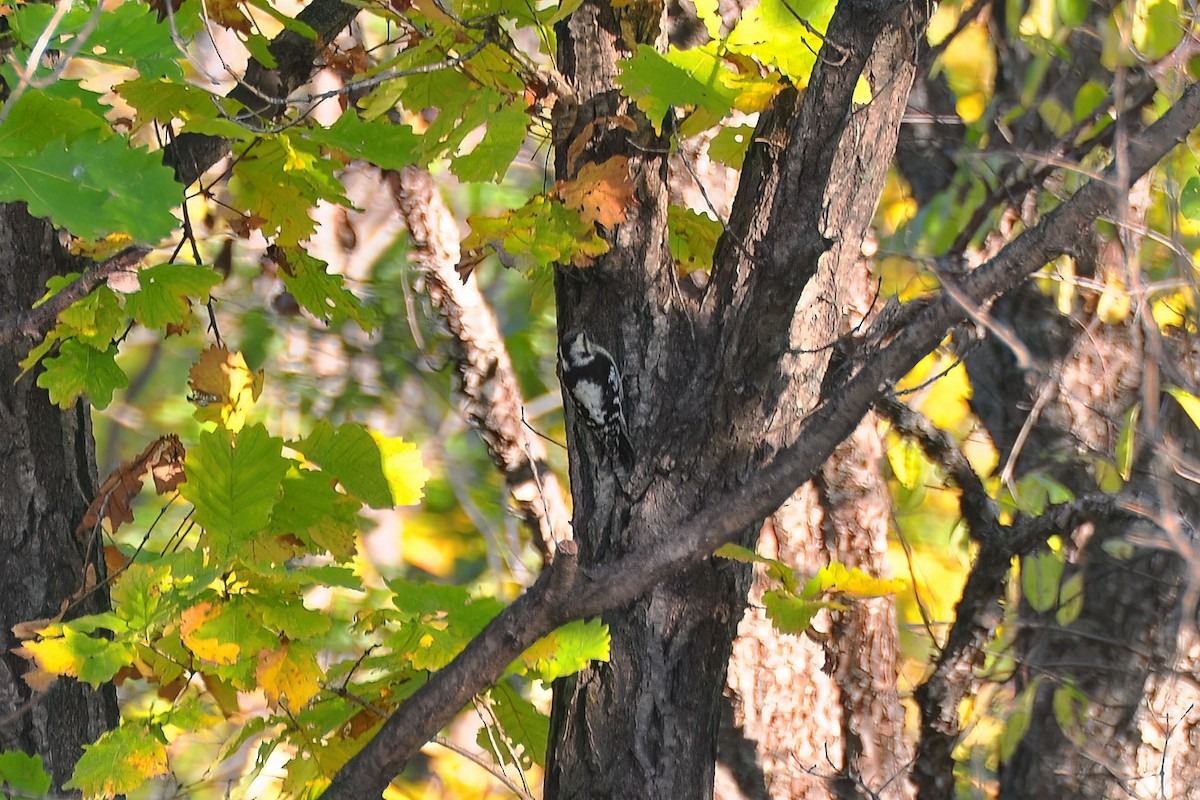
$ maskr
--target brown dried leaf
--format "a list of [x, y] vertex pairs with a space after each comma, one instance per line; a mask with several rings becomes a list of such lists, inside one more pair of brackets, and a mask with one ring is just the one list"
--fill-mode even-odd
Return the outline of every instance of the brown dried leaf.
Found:
[[146, 472], [150, 471], [155, 481], [156, 491], [160, 494], [170, 491], [185, 480], [183, 472], [183, 462], [186, 452], [177, 435], [171, 434], [161, 437], [150, 444], [138, 456], [123, 463], [104, 481], [76, 531], [76, 535], [82, 537], [104, 517], [108, 519], [110, 530], [114, 533], [122, 524], [133, 521], [131, 505], [133, 500], [141, 490]]
[[602, 163], [584, 165], [575, 179], [558, 184], [558, 192], [565, 206], [577, 209], [585, 222], [597, 222], [606, 227], [611, 228], [625, 220], [629, 206], [634, 202], [634, 189], [629, 173], [628, 157], [615, 156]]

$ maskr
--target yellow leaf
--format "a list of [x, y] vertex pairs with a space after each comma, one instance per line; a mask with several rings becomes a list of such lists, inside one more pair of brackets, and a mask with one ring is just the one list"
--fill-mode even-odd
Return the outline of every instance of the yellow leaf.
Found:
[[875, 578], [856, 568], [849, 568], [838, 562], [833, 562], [818, 571], [817, 575], [808, 582], [803, 593], [804, 597], [813, 597], [823, 593], [832, 593], [857, 598], [865, 598], [892, 595], [904, 589], [906, 585], [902, 579], [891, 579]]
[[1114, 277], [1106, 279], [1105, 287], [1098, 302], [1096, 312], [1103, 323], [1114, 325], [1122, 323], [1128, 316], [1131, 306], [1131, 299], [1122, 282]]
[[261, 393], [265, 375], [264, 370], [251, 373], [241, 353], [232, 353], [223, 347], [213, 346], [203, 352], [189, 372], [189, 383], [192, 393], [189, 399], [198, 406], [195, 416], [198, 421], [214, 421], [235, 432], [243, 428], [248, 413]]
[[184, 611], [181, 615], [181, 637], [184, 644], [191, 652], [203, 661], [219, 665], [230, 665], [236, 662], [241, 650], [238, 644], [204, 636], [199, 631], [203, 624], [217, 618], [222, 611], [208, 602], [202, 602]]
[[1167, 391], [1180, 405], [1197, 427], [1200, 428], [1200, 398], [1181, 388], [1176, 386], [1168, 386]]
[[423, 465], [420, 452], [415, 443], [403, 441], [400, 437], [389, 437], [371, 430], [371, 435], [378, 446], [384, 477], [388, 484], [394, 505], [416, 505], [423, 496], [423, 487], [430, 477], [430, 471]]
[[288, 642], [276, 650], [261, 650], [255, 674], [257, 682], [273, 703], [280, 704], [286, 696], [286, 706], [293, 711], [303, 709], [319, 691], [319, 668], [312, 653], [304, 653], [298, 659], [294, 643]]

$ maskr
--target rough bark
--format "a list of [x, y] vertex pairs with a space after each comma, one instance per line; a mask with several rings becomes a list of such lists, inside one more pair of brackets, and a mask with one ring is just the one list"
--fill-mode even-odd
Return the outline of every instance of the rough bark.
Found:
[[[651, 543], [669, 521], [701, 508], [713, 487], [734, 488], [796, 436], [799, 421], [816, 405], [844, 309], [843, 284], [855, 262], [885, 174], [886, 160], [876, 156], [891, 151], [912, 72], [911, 19], [900, 4], [887, 15], [846, 8], [830, 26], [826, 69], [818, 71], [804, 99], [788, 90], [762, 119], [747, 165], [707, 295], [695, 300], [676, 284], [666, 245], [665, 139], [653, 137], [643, 118], [638, 141], [629, 142], [623, 130], [596, 135], [582, 150], [586, 160], [601, 162], [615, 153], [629, 156], [638, 203], [612, 237], [613, 250], [587, 270], [560, 270], [557, 281], [560, 333], [584, 327], [622, 361], [632, 433], [640, 461], [630, 476], [618, 475], [587, 433], [573, 430], [571, 475], [575, 501], [574, 529], [584, 564], [603, 562]], [[611, 661], [564, 680], [556, 687], [546, 797], [711, 797], [726, 664], [747, 589], [746, 568], [719, 560], [705, 562], [671, 579], [628, 608], [604, 616], [612, 635]], [[611, 10], [586, 2], [560, 33], [560, 70], [573, 81], [579, 105], [576, 122], [558, 156], [561, 171], [574, 136], [589, 134], [588, 122], [616, 115], [639, 116], [614, 90], [615, 64], [626, 46]], [[860, 73], [879, 89], [872, 105], [851, 112], [850, 98]], [[641, 537], [631, 534], [626, 522], [633, 516], [646, 522]], [[760, 526], [745, 528], [740, 539], [751, 544]], [[709, 426], [708, 436], [698, 435], [697, 424]]]
[[[768, 585], [757, 569], [748, 611], [740, 624], [726, 683], [731, 702], [731, 729], [742, 736], [722, 738], [719, 800], [876, 797], [894, 800], [913, 796], [906, 775], [911, 755], [905, 732], [904, 713], [895, 685], [898, 671], [894, 604], [889, 597], [865, 601], [819, 622], [817, 638], [783, 636], [774, 631], [758, 600]], [[875, 575], [886, 575], [891, 499], [880, 471], [882, 448], [877, 419], [868, 415], [849, 438], [835, 450], [812, 483], [802, 488], [766, 523], [759, 541], [759, 552], [793, 566], [801, 574], [811, 574], [833, 560]], [[873, 300], [865, 263], [861, 262], [842, 284], [842, 300], [854, 313], [840, 332], [848, 335], [871, 310]]]
[[430, 173], [411, 166], [388, 176], [402, 218], [413, 240], [412, 261], [434, 306], [441, 312], [454, 339], [462, 412], [487, 446], [491, 458], [505, 480], [514, 508], [531, 532], [534, 542], [545, 558], [552, 559], [555, 543], [570, 537], [569, 517], [559, 479], [547, 468], [545, 446], [524, 424], [524, 400], [496, 318], [475, 281], [462, 281], [455, 270], [459, 260], [458, 229], [451, 213], [442, 200]]
[[[32, 664], [10, 651], [18, 645], [11, 627], [22, 622], [53, 617], [105, 576], [100, 542], [89, 537], [77, 538], [75, 531], [97, 489], [89, 405], [83, 400], [64, 410], [50, 404], [45, 390], [36, 386], [36, 371], [18, 380], [19, 363], [37, 341], [19, 332], [0, 349], [0, 461], [6, 474], [0, 484], [0, 751], [17, 750], [40, 755], [58, 793], [69, 778], [84, 746], [117, 723], [116, 695], [111, 683], [96, 689], [75, 680], [58, 679], [46, 693], [35, 694], [22, 678]], [[78, 268], [59, 245], [57, 234], [46, 221], [29, 217], [23, 204], [4, 204], [0, 206], [0, 252], [4, 253], [5, 267], [0, 272], [0, 319], [16, 319], [44, 293], [47, 278]], [[70, 607], [67, 618], [108, 609], [107, 592], [101, 587]]]

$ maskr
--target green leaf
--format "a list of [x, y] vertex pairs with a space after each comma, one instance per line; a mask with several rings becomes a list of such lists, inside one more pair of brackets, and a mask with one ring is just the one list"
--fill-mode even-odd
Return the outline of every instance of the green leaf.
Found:
[[1084, 598], [1084, 585], [1082, 573], [1076, 573], [1064, 581], [1060, 592], [1059, 607], [1056, 612], [1056, 620], [1059, 625], [1066, 626], [1076, 620], [1083, 610]]
[[322, 157], [315, 143], [284, 133], [261, 137], [239, 153], [229, 183], [229, 189], [239, 207], [263, 220], [261, 227], [264, 236], [276, 238], [276, 243], [283, 246], [294, 246], [315, 232], [317, 226], [308, 213], [321, 200], [349, 206], [337, 175], [338, 162]]
[[566, 207], [563, 203], [538, 195], [519, 208], [504, 212], [498, 216], [472, 215], [467, 219], [471, 232], [462, 243], [464, 259], [474, 256], [481, 258], [489, 249], [496, 251], [505, 267], [523, 270], [528, 276], [559, 263], [588, 264], [594, 258], [608, 251], [608, 245], [596, 232], [594, 224], [583, 221], [578, 210]]
[[498, 182], [503, 179], [525, 140], [530, 120], [524, 108], [517, 104], [509, 104], [501, 106], [488, 117], [484, 136], [469, 153], [458, 156], [451, 161], [451, 172], [463, 182]]
[[331, 127], [315, 127], [305, 130], [303, 135], [313, 142], [340, 150], [350, 158], [363, 159], [384, 169], [397, 170], [415, 163], [415, 152], [420, 140], [410, 127], [381, 120], [364, 121], [351, 109], [347, 109]]
[[1084, 727], [1088, 721], [1090, 704], [1086, 695], [1070, 682], [1055, 687], [1052, 697], [1052, 708], [1055, 719], [1065, 736], [1076, 744], [1083, 744], [1087, 735]]
[[[119, 639], [112, 640], [103, 636], [92, 636], [88, 616], [65, 624], [50, 626], [41, 632], [41, 639], [23, 642], [23, 646], [34, 658], [39, 668], [54, 674], [73, 676], [95, 687], [110, 680], [122, 668], [132, 663], [134, 652], [130, 644]], [[107, 628], [121, 621], [114, 617], [110, 622], [100, 622], [97, 627]]]
[[1074, 121], [1079, 122], [1089, 115], [1107, 98], [1108, 92], [1104, 85], [1094, 81], [1088, 81], [1080, 89], [1076, 96], [1074, 103]]
[[68, 146], [60, 137], [35, 154], [19, 156], [0, 156], [0, 201], [26, 201], [31, 214], [48, 218], [56, 224], [83, 238], [96, 239], [118, 232], [128, 233], [134, 240], [155, 243], [172, 232], [178, 223], [170, 211], [181, 199], [181, 188], [174, 180], [172, 172], [161, 163], [161, 156], [142, 149], [131, 149], [121, 137], [101, 138], [99, 131], [85, 131]]
[[[516, 760], [523, 769], [528, 769], [535, 764], [544, 766], [549, 734], [549, 717], [536, 709], [531, 702], [519, 696], [511, 687], [501, 683], [492, 688], [489, 693], [491, 701], [489, 707], [498, 726], [498, 731], [482, 728], [477, 735], [477, 744], [489, 753], [501, 764], [513, 764]], [[495, 740], [500, 737], [506, 739], [509, 747], [494, 747]]]
[[[136, 131], [155, 121], [162, 123], [182, 122], [179, 132], [205, 133], [244, 142], [252, 141], [257, 134], [229, 118], [245, 110], [241, 104], [227, 98], [221, 98], [194, 86], [162, 79], [138, 78], [114, 86], [114, 90], [137, 111], [133, 130]], [[225, 117], [220, 111], [225, 108]]]
[[51, 787], [52, 779], [45, 770], [41, 755], [30, 755], [21, 751], [7, 751], [0, 754], [0, 789], [6, 787], [19, 795], [37, 797], [46, 795]]
[[196, 522], [203, 526], [218, 556], [228, 556], [238, 551], [252, 534], [266, 527], [272, 510], [279, 496], [282, 479], [292, 462], [281, 455], [282, 440], [269, 435], [260, 423], [243, 428], [235, 440], [227, 432], [216, 430], [201, 433], [197, 445], [188, 450], [185, 468], [188, 478], [180, 487], [181, 494], [194, 505]]
[[209, 267], [180, 263], [167, 263], [141, 270], [137, 274], [140, 289], [126, 296], [126, 310], [141, 324], [152, 329], [163, 329], [169, 324], [181, 325], [190, 318], [192, 298], [202, 303], [207, 302], [211, 288], [221, 282], [221, 276]]
[[740, 170], [754, 132], [753, 126], [745, 125], [723, 127], [710, 142], [708, 152], [711, 159], [732, 168]]
[[775, 67], [797, 87], [805, 87], [823, 44], [820, 34], [824, 32], [832, 15], [836, 0], [762, 0], [744, 14], [725, 41], [729, 51], [754, 57], [761, 63]]
[[371, 331], [376, 325], [375, 315], [363, 305], [360, 299], [345, 287], [345, 277], [327, 272], [327, 263], [308, 255], [300, 248], [275, 248], [267, 253], [279, 261], [280, 269], [278, 275], [298, 303], [318, 319], [332, 325], [337, 325], [352, 319], [365, 331]]
[[1180, 405], [1195, 425], [1200, 429], [1200, 399], [1193, 394], [1177, 386], [1169, 386], [1165, 389]]
[[1043, 551], [1021, 558], [1021, 581], [1023, 594], [1033, 609], [1040, 613], [1045, 613], [1055, 608], [1059, 604], [1060, 588], [1065, 567], [1065, 560], [1061, 554], [1050, 551]]
[[55, 97], [42, 91], [26, 91], [12, 106], [7, 117], [0, 126], [0, 156], [27, 156], [40, 152], [49, 140], [61, 138], [68, 144], [87, 131], [96, 131], [101, 138], [107, 138], [110, 133], [107, 121], [102, 117], [66, 99]]
[[290, 533], [310, 542], [318, 549], [328, 551], [337, 559], [349, 558], [355, 552], [357, 527], [357, 514], [363, 505], [360, 501], [336, 491], [330, 484], [329, 476], [317, 470], [291, 470], [282, 483], [282, 495], [273, 509], [270, 530], [276, 534]]
[[1005, 763], [1011, 758], [1028, 729], [1031, 721], [1031, 712], [1024, 709], [1018, 709], [1011, 714], [1006, 721], [1005, 726], [999, 737], [999, 753], [1001, 761]]
[[326, 421], [320, 420], [306, 439], [292, 445], [325, 472], [337, 478], [346, 490], [374, 508], [389, 508], [399, 505], [414, 505], [423, 495], [422, 489], [429, 476], [428, 470], [423, 466], [415, 444], [405, 442], [398, 437], [387, 437], [369, 431], [357, 424], [345, 423], [336, 430]]
[[556, 630], [528, 649], [521, 658], [528, 668], [536, 673], [541, 680], [548, 684], [561, 676], [571, 674], [585, 668], [593, 661], [608, 661], [610, 653], [610, 634], [607, 626], [599, 620], [577, 620]]
[[81, 395], [86, 394], [94, 407], [104, 410], [111, 402], [114, 390], [128, 385], [128, 378], [114, 360], [118, 350], [115, 345], [100, 351], [74, 340], [67, 340], [62, 342], [58, 355], [45, 361], [44, 370], [37, 378], [37, 386], [47, 389], [51, 401], [65, 409], [72, 405]]
[[1190, 220], [1200, 220], [1200, 178], [1192, 177], [1186, 183], [1180, 194], [1180, 211]]
[[798, 636], [808, 630], [814, 617], [824, 608], [838, 607], [828, 602], [802, 599], [788, 592], [776, 590], [764, 593], [763, 602], [767, 616], [778, 631]]
[[330, 616], [325, 612], [307, 608], [300, 597], [268, 597], [260, 595], [258, 604], [264, 624], [278, 631], [292, 640], [312, 639], [328, 632], [332, 624]]
[[1166, 56], [1178, 46], [1184, 36], [1184, 30], [1180, 7], [1175, 0], [1136, 0], [1132, 29], [1134, 46], [1150, 61], [1156, 61]]
[[1091, 0], [1057, 0], [1056, 4], [1059, 17], [1064, 27], [1070, 28], [1077, 27], [1085, 23], [1087, 19], [1087, 14], [1091, 5]]
[[[101, 63], [131, 68], [148, 77], [166, 76], [178, 81], [184, 79], [182, 61], [186, 58], [173, 43], [169, 26], [159, 23], [155, 14], [148, 6], [136, 3], [127, 3], [105, 9], [97, 18], [90, 7], [78, 6], [66, 14], [56, 27], [55, 33], [59, 37], [87, 35], [86, 43], [77, 57]], [[14, 16], [14, 28], [21, 40], [30, 46], [49, 25], [55, 7], [39, 4], [22, 5]]]
[[144, 786], [150, 778], [167, 774], [167, 754], [161, 731], [155, 726], [123, 725], [115, 730], [105, 733], [93, 744], [84, 746], [84, 752], [77, 763], [72, 778], [64, 787], [79, 789], [88, 797], [121, 795]]
[[656, 132], [661, 134], [663, 121], [673, 106], [689, 106], [708, 111], [706, 118], [714, 123], [730, 112], [738, 98], [738, 91], [728, 83], [736, 75], [717, 54], [714, 44], [682, 51], [672, 51], [665, 55], [643, 43], [632, 58], [621, 61], [618, 79], [624, 94], [632, 99], [649, 119]]
[[126, 315], [115, 292], [103, 285], [98, 287], [86, 297], [76, 302], [59, 314], [58, 336], [63, 339], [72, 338], [97, 350], [106, 350], [126, 325]]
[[722, 224], [707, 216], [672, 204], [668, 209], [669, 240], [672, 256], [679, 270], [683, 273], [689, 273], [696, 270], [707, 270], [711, 268], [716, 244], [723, 232]]
[[1131, 477], [1135, 454], [1136, 454], [1135, 437], [1140, 408], [1140, 402], [1134, 404], [1125, 415], [1118, 437], [1115, 453], [1116, 465], [1123, 480], [1128, 481]]

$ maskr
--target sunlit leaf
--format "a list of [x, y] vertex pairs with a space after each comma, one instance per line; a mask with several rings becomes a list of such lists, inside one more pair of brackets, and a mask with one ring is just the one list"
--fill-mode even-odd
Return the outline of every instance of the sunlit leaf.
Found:
[[281, 455], [282, 440], [269, 436], [264, 427], [256, 424], [243, 429], [235, 438], [220, 430], [201, 433], [197, 444], [189, 449], [185, 466], [188, 481], [180, 487], [181, 494], [195, 506], [195, 519], [204, 529], [217, 554], [228, 554], [246, 545], [250, 535], [263, 529], [279, 496], [281, 482], [291, 462]]
[[126, 141], [118, 137], [102, 138], [97, 131], [85, 131], [68, 145], [61, 138], [48, 143], [37, 153], [18, 156], [0, 156], [0, 201], [26, 201], [32, 215], [45, 217], [79, 236], [96, 239], [117, 231], [128, 233], [133, 240], [155, 243], [173, 231], [178, 223], [169, 210], [181, 201], [181, 188], [174, 180], [172, 171], [162, 164], [160, 155], [128, 147]]
[[84, 745], [84, 752], [77, 763], [71, 779], [65, 786], [80, 789], [88, 796], [111, 796], [120, 795], [144, 786], [150, 779], [167, 773], [167, 749], [161, 731], [132, 723], [103, 734], [94, 744]]
[[578, 620], [560, 628], [533, 645], [521, 656], [521, 660], [547, 684], [559, 677], [579, 671], [594, 661], [607, 661], [609, 657], [610, 637], [607, 625], [599, 620]]
[[74, 340], [65, 340], [61, 345], [58, 355], [45, 360], [44, 371], [37, 377], [37, 385], [47, 390], [51, 401], [63, 408], [69, 407], [81, 396], [86, 394], [94, 407], [104, 410], [111, 402], [114, 390], [128, 386], [129, 380], [124, 372], [116, 363], [117, 347], [113, 345], [102, 351], [91, 348]]
[[1200, 429], [1200, 399], [1193, 394], [1177, 386], [1167, 386], [1166, 390], [1180, 405], [1195, 425]]
[[195, 417], [201, 421], [213, 421], [234, 432], [241, 430], [245, 423], [248, 415], [261, 393], [265, 377], [263, 369], [256, 372], [250, 371], [241, 353], [231, 352], [222, 346], [212, 345], [201, 353], [200, 357], [189, 371], [190, 400], [197, 406]]
[[318, 421], [308, 438], [292, 445], [330, 475], [337, 478], [347, 490], [374, 508], [388, 508], [399, 505], [412, 505], [422, 497], [422, 488], [430, 475], [422, 464], [417, 446], [398, 437], [388, 437], [369, 431], [358, 424], [346, 423], [335, 430], [327, 421]]

